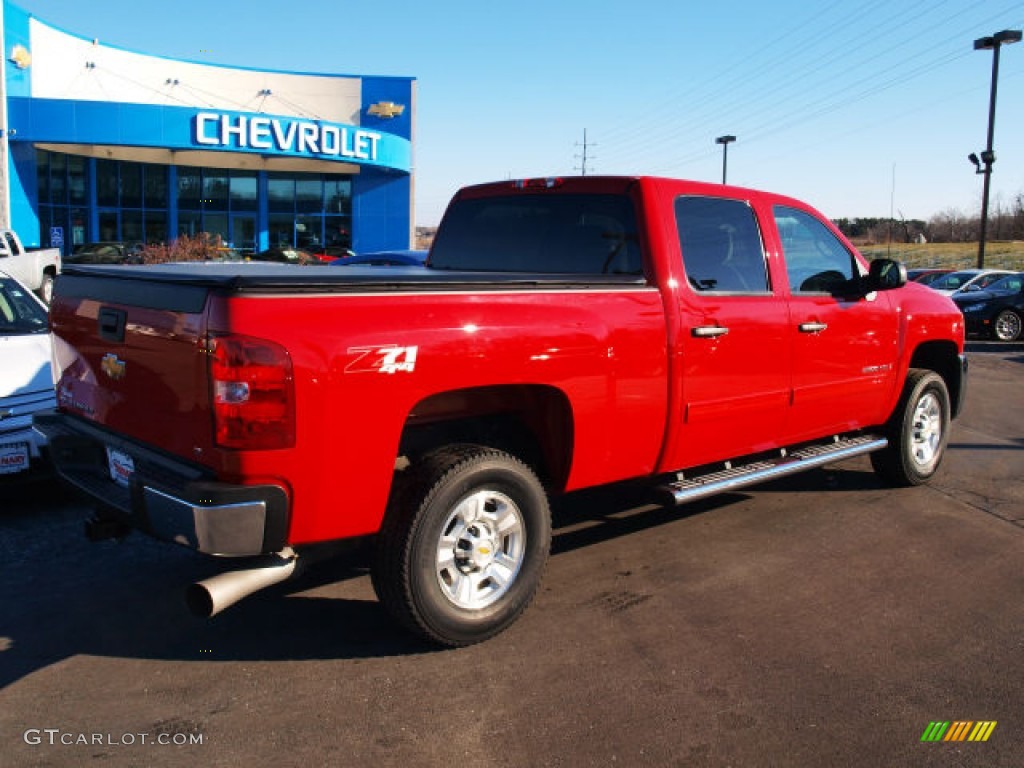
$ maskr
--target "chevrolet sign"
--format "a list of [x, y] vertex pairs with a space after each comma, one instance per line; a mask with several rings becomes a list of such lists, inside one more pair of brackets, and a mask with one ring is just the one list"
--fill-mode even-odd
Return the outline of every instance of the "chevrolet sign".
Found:
[[317, 121], [261, 116], [201, 112], [194, 116], [195, 143], [199, 145], [241, 149], [274, 150], [279, 152], [348, 158], [376, 162], [381, 134], [351, 126], [340, 125]]

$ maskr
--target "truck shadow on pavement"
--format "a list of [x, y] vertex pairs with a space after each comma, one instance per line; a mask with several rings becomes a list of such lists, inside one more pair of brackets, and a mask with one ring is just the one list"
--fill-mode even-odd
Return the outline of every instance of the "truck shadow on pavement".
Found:
[[[223, 564], [135, 534], [122, 542], [87, 543], [81, 529], [88, 512], [52, 482], [40, 494], [0, 496], [0, 575], [4, 595], [0, 618], [0, 689], [64, 659], [80, 655], [178, 661], [273, 661], [387, 657], [437, 652], [438, 648], [412, 638], [394, 625], [374, 596], [368, 579], [366, 554], [315, 563], [296, 577], [249, 597], [212, 619], [199, 619], [188, 613], [183, 596], [186, 585], [222, 571]], [[552, 550], [554, 556], [698, 515], [721, 510], [750, 497], [745, 493], [727, 494], [676, 508], [646, 503], [639, 488], [627, 485], [573, 494], [556, 503]], [[825, 468], [758, 487], [777, 492], [879, 489], [872, 473], [853, 467], [846, 469]]]

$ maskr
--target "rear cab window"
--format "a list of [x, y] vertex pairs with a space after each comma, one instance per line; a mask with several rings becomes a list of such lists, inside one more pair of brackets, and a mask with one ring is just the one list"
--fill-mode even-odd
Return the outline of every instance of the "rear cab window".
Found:
[[627, 195], [601, 194], [543, 193], [461, 199], [451, 204], [431, 250], [430, 265], [433, 269], [476, 271], [559, 274], [643, 276], [643, 263], [633, 202]]

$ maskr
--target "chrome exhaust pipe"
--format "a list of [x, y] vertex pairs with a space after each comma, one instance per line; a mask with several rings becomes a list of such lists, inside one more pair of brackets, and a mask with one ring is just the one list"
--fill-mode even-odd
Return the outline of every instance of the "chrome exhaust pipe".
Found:
[[185, 599], [190, 610], [194, 615], [205, 618], [215, 615], [249, 595], [290, 578], [295, 572], [298, 556], [293, 550], [287, 548], [269, 557], [267, 564], [260, 567], [225, 572], [190, 585], [186, 590]]

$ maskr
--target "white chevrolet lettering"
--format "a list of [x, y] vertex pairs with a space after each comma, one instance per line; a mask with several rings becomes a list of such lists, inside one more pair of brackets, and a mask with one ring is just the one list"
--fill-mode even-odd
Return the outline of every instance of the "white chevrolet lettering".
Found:
[[249, 143], [251, 147], [259, 149], [271, 149], [273, 146], [270, 139], [270, 119], [265, 117], [255, 117], [250, 120], [250, 126]]
[[194, 117], [196, 145], [247, 148], [313, 155], [343, 157], [369, 161], [377, 161], [381, 137], [379, 133], [348, 127], [311, 121], [297, 121], [259, 116], [250, 116], [203, 112]]
[[340, 152], [341, 141], [340, 130], [335, 126], [328, 125], [323, 127], [321, 134], [321, 153], [331, 155], [338, 155]]
[[232, 118], [228, 115], [222, 115], [221, 120], [221, 143], [227, 145], [231, 144], [231, 136], [237, 137], [237, 146], [245, 148], [247, 145], [247, 119], [243, 116], [239, 116], [236, 123], [232, 125]]
[[276, 120], [271, 120], [271, 125], [276, 143], [278, 148], [284, 151], [290, 150], [295, 138], [295, 134], [297, 129], [297, 124], [290, 122], [286, 131], [282, 133], [280, 121]]
[[317, 125], [310, 123], [301, 123], [297, 125], [299, 129], [297, 150], [302, 153], [307, 151], [314, 154], [319, 153], [317, 136], [319, 132]]
[[207, 145], [216, 145], [222, 143], [218, 137], [209, 137], [206, 129], [206, 125], [211, 122], [216, 124], [218, 115], [210, 113], [200, 113], [195, 116], [196, 134], [196, 143]]

